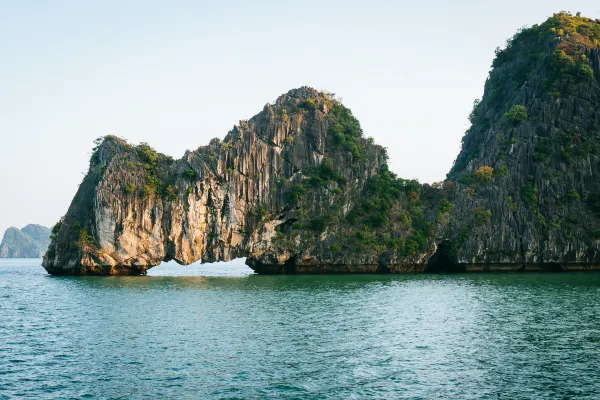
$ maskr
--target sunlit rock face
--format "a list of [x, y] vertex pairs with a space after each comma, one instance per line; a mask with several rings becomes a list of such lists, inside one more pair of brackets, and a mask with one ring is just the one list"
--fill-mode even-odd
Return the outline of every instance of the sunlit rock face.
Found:
[[[242, 121], [229, 132], [223, 141], [214, 138], [209, 145], [187, 152], [180, 160], [172, 160], [143, 145], [135, 147], [118, 138], [110, 136], [102, 139], [92, 157], [89, 170], [67, 214], [56, 230], [56, 235], [44, 260], [44, 267], [52, 274], [139, 274], [165, 260], [175, 260], [180, 263], [225, 261], [248, 256], [248, 264], [258, 270], [277, 272], [299, 266], [319, 265], [342, 271], [343, 255], [323, 254], [323, 249], [332, 246], [325, 226], [317, 229], [299, 229], [299, 223], [322, 218], [326, 226], [336, 216], [342, 218], [352, 207], [368, 179], [380, 171], [386, 160], [385, 150], [362, 137], [360, 127], [349, 111], [330, 95], [304, 87], [284, 94], [248, 121]], [[351, 117], [350, 123], [356, 123], [359, 133], [352, 141], [361, 151], [335, 144], [331, 126]], [[331, 177], [319, 178], [319, 169], [324, 162]], [[310, 185], [305, 184], [311, 173], [315, 179]], [[363, 268], [359, 261], [354, 269]]]
[[216, 139], [177, 160], [154, 152], [147, 144], [133, 146], [114, 136], [101, 139], [90, 161], [90, 169], [63, 220], [53, 230], [53, 239], [42, 265], [52, 274], [139, 274], [167, 259], [182, 263], [224, 261], [247, 256], [247, 264], [259, 273], [447, 272], [501, 270], [563, 270], [596, 269], [600, 264], [600, 52], [600, 23], [562, 13], [517, 34], [505, 50], [498, 51], [481, 101], [476, 103], [470, 118], [472, 125], [463, 139], [463, 147], [445, 181], [429, 185], [398, 178], [388, 170], [386, 150], [364, 137], [358, 121], [333, 95], [305, 87], [287, 92], [254, 117], [235, 126], [222, 141]]

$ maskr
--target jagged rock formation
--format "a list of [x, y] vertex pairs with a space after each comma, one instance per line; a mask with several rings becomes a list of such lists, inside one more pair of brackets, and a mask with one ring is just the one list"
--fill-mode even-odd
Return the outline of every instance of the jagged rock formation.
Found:
[[[354, 206], [373, 176], [383, 177], [401, 186], [387, 170], [385, 150], [363, 137], [359, 124], [350, 111], [328, 94], [304, 87], [285, 94], [248, 121], [241, 121], [223, 140], [213, 139], [209, 145], [186, 153], [182, 159], [176, 161], [155, 152], [145, 144], [135, 147], [116, 137], [102, 138], [91, 159], [90, 168], [66, 216], [54, 229], [56, 236], [44, 260], [44, 267], [53, 274], [138, 274], [166, 259], [182, 263], [224, 261], [248, 256], [248, 264], [260, 272], [371, 271], [380, 269], [380, 252], [354, 246], [342, 237], [355, 237], [357, 229], [345, 221], [345, 217]], [[391, 226], [399, 239], [411, 235], [411, 218]], [[413, 191], [420, 191], [419, 183], [413, 182]], [[397, 260], [391, 255], [387, 255], [393, 265]]]
[[42, 257], [48, 248], [50, 241], [50, 229], [41, 225], [29, 224], [21, 229], [13, 227], [8, 228], [5, 232], [0, 247], [0, 258], [38, 258]]
[[471, 113], [472, 126], [463, 139], [463, 147], [446, 181], [429, 186], [397, 178], [387, 168], [385, 150], [363, 136], [358, 120], [331, 95], [305, 87], [288, 92], [248, 121], [242, 121], [221, 141], [217, 139], [177, 160], [157, 153], [145, 144], [133, 146], [111, 135], [100, 140], [90, 162], [90, 169], [63, 220], [53, 228], [54, 238], [44, 259], [44, 267], [52, 274], [139, 274], [167, 259], [182, 263], [224, 261], [244, 256], [251, 267], [261, 273], [380, 272], [410, 272], [494, 269], [538, 269], [593, 268], [599, 264], [600, 196], [598, 138], [600, 134], [600, 54], [600, 22], [560, 12], [540, 25], [519, 32], [497, 56], [482, 98]]
[[600, 22], [560, 12], [542, 24], [521, 31], [510, 40], [506, 49], [498, 51], [481, 102], [476, 103], [471, 118], [473, 125], [463, 139], [463, 147], [448, 178], [458, 183], [457, 197], [446, 236], [454, 239], [457, 261], [472, 268], [587, 269], [600, 266], [600, 202], [600, 75], [599, 62]]

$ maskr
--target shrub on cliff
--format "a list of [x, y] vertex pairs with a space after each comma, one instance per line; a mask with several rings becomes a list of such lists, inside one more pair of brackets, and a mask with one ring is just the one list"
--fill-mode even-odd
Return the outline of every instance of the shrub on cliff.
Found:
[[600, 193], [594, 193], [589, 195], [586, 202], [589, 209], [593, 212], [598, 215], [600, 215]]
[[389, 220], [395, 203], [405, 201], [409, 209], [407, 217], [409, 222], [415, 219], [419, 215], [421, 202], [418, 195], [421, 189], [419, 182], [415, 180], [406, 180], [398, 178], [384, 166], [379, 174], [373, 176], [368, 180], [362, 193], [360, 200], [352, 210], [347, 215], [348, 222], [352, 225], [357, 226], [361, 226], [368, 229], [375, 229], [384, 226]]
[[569, 201], [576, 201], [580, 199], [580, 197], [579, 193], [575, 190], [572, 190], [572, 189], [567, 192], [567, 197]]
[[504, 118], [511, 122], [511, 123], [516, 124], [520, 122], [525, 121], [528, 117], [527, 111], [525, 106], [521, 105], [514, 105], [509, 111], [504, 114]]
[[92, 238], [90, 234], [88, 233], [86, 229], [80, 229], [78, 238], [77, 245], [80, 249], [84, 250], [86, 249], [93, 244]]
[[452, 203], [445, 198], [442, 198], [438, 203], [438, 210], [440, 214], [445, 214], [449, 212], [452, 206]]
[[169, 192], [168, 185], [164, 182], [160, 172], [161, 167], [164, 167], [173, 163], [173, 158], [169, 156], [159, 153], [146, 143], [144, 141], [134, 148], [135, 153], [143, 166], [145, 173], [145, 181], [141, 192], [146, 196], [151, 196], [159, 193], [164, 196], [171, 197]]
[[490, 220], [492, 215], [491, 211], [482, 207], [477, 207], [473, 209], [476, 225], [478, 226], [489, 223]]
[[494, 170], [492, 167], [486, 166], [482, 166], [475, 173], [477, 177], [480, 182], [485, 183], [490, 182], [493, 178]]
[[303, 185], [299, 184], [297, 184], [291, 188], [287, 195], [288, 199], [288, 200], [292, 205], [296, 206], [300, 203], [299, 202], [302, 197], [306, 192], [306, 190]]
[[62, 226], [64, 219], [64, 217], [61, 217], [58, 222], [54, 225], [51, 231], [51, 235], [48, 237], [52, 240], [56, 238]]
[[317, 109], [317, 103], [315, 99], [308, 99], [298, 104], [298, 108], [309, 111], [309, 110], [313, 110]]
[[146, 142], [142, 142], [136, 147], [136, 151], [142, 162], [149, 164], [150, 166], [155, 165], [159, 158], [159, 154]]
[[323, 216], [312, 219], [309, 222], [306, 226], [306, 228], [317, 232], [323, 232], [326, 228], [331, 218], [328, 216]]
[[334, 181], [343, 186], [347, 182], [347, 178], [337, 172], [335, 169], [333, 161], [329, 156], [325, 156], [319, 165], [315, 166], [310, 165], [303, 168], [303, 174], [308, 177], [307, 183], [311, 187], [317, 187], [325, 184], [330, 181]]
[[417, 230], [407, 237], [405, 241], [402, 249], [402, 253], [404, 256], [418, 254], [418, 253], [426, 251], [428, 247], [428, 241], [427, 237], [425, 233]]
[[361, 143], [360, 140], [363, 134], [359, 121], [355, 118], [349, 109], [338, 103], [336, 103], [331, 109], [330, 114], [335, 118], [335, 122], [329, 128], [328, 133], [332, 139], [334, 147], [344, 149], [351, 152], [356, 157], [361, 157], [364, 153], [364, 147]]
[[507, 175], [509, 171], [507, 166], [505, 165], [503, 165], [498, 168], [497, 176], [501, 178]]
[[192, 180], [196, 179], [196, 172], [192, 169], [191, 168], [187, 170], [185, 174], [190, 180]]
[[176, 188], [174, 186], [170, 185], [166, 185], [162, 193], [163, 197], [168, 201], [173, 201], [178, 197], [178, 193]]
[[538, 193], [537, 187], [532, 183], [527, 184], [521, 187], [521, 193], [523, 201], [529, 206], [531, 207], [535, 207], [537, 200], [537, 191]]

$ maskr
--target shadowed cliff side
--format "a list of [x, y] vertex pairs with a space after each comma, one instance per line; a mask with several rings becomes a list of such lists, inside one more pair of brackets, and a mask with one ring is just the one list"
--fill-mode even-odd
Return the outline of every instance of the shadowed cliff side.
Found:
[[504, 50], [498, 50], [481, 102], [476, 102], [471, 117], [472, 125], [463, 139], [462, 150], [447, 178], [458, 183], [457, 196], [446, 237], [453, 237], [453, 251], [459, 263], [470, 265], [470, 269], [588, 269], [600, 266], [600, 146], [600, 71], [599, 67], [600, 21], [563, 13], [555, 15], [542, 24], [522, 30], [509, 40]]

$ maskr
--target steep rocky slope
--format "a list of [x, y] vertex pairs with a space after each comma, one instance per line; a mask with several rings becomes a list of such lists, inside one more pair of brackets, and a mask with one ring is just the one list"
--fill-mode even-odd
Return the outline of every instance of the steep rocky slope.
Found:
[[20, 229], [13, 227], [7, 229], [0, 244], [0, 258], [37, 258], [42, 257], [48, 248], [50, 241], [50, 229], [39, 225], [31, 224], [27, 224], [24, 228]]
[[452, 238], [457, 261], [473, 268], [534, 268], [564, 269], [590, 268], [600, 265], [599, 241], [600, 237], [600, 147], [600, 73], [599, 66], [600, 22], [560, 12], [542, 24], [521, 31], [508, 42], [506, 50], [498, 50], [481, 102], [475, 104], [471, 119], [473, 123], [463, 140], [463, 148], [447, 178], [458, 183], [457, 197], [451, 218], [453, 222], [444, 235]]
[[600, 131], [600, 22], [560, 12], [544, 23], [518, 32], [496, 56], [481, 102], [477, 102], [471, 115], [472, 126], [463, 139], [463, 147], [446, 181], [428, 185], [398, 178], [388, 170], [386, 150], [364, 137], [358, 121], [333, 95], [305, 87], [288, 92], [248, 121], [241, 121], [221, 142], [218, 138], [177, 160], [157, 153], [147, 144], [133, 146], [111, 135], [100, 140], [90, 162], [90, 169], [66, 215], [53, 229], [54, 238], [44, 259], [44, 267], [52, 274], [139, 274], [167, 259], [181, 263], [223, 261], [246, 256], [248, 265], [261, 273], [385, 272], [457, 271], [487, 269], [587, 269], [599, 267], [600, 197], [598, 138]]
[[157, 153], [145, 143], [134, 147], [118, 137], [101, 138], [90, 162], [90, 169], [64, 218], [53, 229], [55, 237], [44, 260], [44, 267], [53, 274], [138, 274], [166, 259], [182, 263], [224, 261], [239, 257], [248, 257], [247, 263], [258, 272], [350, 272], [413, 269], [435, 249], [432, 236], [435, 207], [424, 207], [419, 182], [399, 180], [387, 170], [385, 150], [364, 137], [359, 124], [350, 111], [329, 94], [304, 87], [283, 95], [248, 121], [241, 121], [223, 140], [213, 139], [209, 145], [187, 153], [177, 161]]

